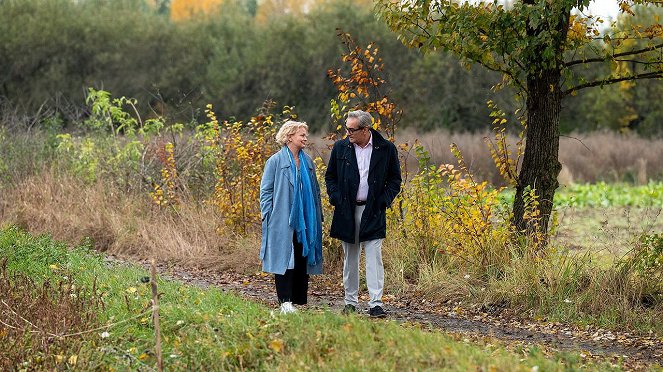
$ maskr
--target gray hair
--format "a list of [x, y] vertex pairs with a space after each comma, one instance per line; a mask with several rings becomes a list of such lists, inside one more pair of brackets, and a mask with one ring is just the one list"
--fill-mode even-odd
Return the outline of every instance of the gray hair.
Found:
[[293, 134], [297, 132], [301, 128], [305, 128], [308, 132], [308, 126], [306, 123], [289, 120], [282, 125], [278, 131], [275, 137], [277, 142], [281, 145], [286, 145], [288, 141], [288, 137]]
[[359, 119], [358, 120], [359, 124], [359, 128], [368, 128], [372, 127], [373, 121], [373, 119], [371, 115], [367, 112], [361, 110], [358, 110], [354, 111], [350, 111], [347, 115], [348, 119], [353, 118]]

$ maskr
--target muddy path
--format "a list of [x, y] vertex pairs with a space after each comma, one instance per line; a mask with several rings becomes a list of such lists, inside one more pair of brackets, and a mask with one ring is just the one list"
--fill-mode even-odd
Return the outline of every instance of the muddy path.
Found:
[[[444, 331], [462, 339], [477, 340], [496, 339], [505, 343], [507, 347], [535, 345], [545, 352], [564, 351], [580, 352], [582, 358], [606, 360], [620, 365], [626, 370], [644, 370], [663, 366], [663, 339], [654, 335], [636, 335], [631, 333], [531, 320], [505, 312], [498, 308], [465, 309], [457, 304], [444, 303], [436, 304], [413, 298], [400, 298], [384, 296], [385, 308], [389, 315], [387, 320], [415, 325], [424, 329]], [[275, 309], [277, 305], [272, 276], [259, 273], [249, 275], [232, 272], [221, 272], [202, 269], [161, 264], [156, 264], [159, 275], [191, 285], [203, 287], [216, 287], [228, 292], [232, 292], [246, 299], [262, 303]], [[311, 280], [309, 291], [309, 304], [303, 308], [313, 310], [327, 310], [340, 312], [343, 306], [341, 279], [324, 275]], [[109, 257], [109, 261], [116, 264], [129, 263], [121, 259]], [[360, 316], [368, 317], [366, 308], [360, 304]], [[149, 261], [132, 261], [148, 268]], [[365, 306], [368, 298], [360, 296], [360, 301]]]

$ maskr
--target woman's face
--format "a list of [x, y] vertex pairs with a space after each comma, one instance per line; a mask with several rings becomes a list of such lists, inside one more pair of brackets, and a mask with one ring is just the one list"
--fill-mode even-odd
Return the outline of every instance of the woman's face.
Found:
[[289, 138], [290, 143], [289, 144], [293, 146], [296, 150], [300, 150], [306, 147], [307, 143], [307, 131], [304, 127], [300, 127], [295, 133], [290, 135]]

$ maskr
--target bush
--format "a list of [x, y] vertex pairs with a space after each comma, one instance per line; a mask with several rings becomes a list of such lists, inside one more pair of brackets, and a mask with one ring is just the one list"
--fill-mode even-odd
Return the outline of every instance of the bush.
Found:
[[[0, 339], [0, 368], [4, 370], [13, 370], [18, 367], [28, 370], [37, 370], [71, 368], [84, 368], [92, 363], [87, 351], [80, 352], [89, 341], [90, 331], [98, 327], [97, 315], [104, 307], [101, 295], [96, 287], [96, 282], [89, 288], [78, 286], [72, 281], [73, 275], [66, 267], [62, 266], [54, 259], [48, 268], [62, 275], [60, 280], [47, 279], [39, 281], [20, 271], [11, 271], [8, 267], [8, 259], [5, 255], [0, 262]], [[49, 240], [27, 238], [14, 229], [3, 231], [2, 236], [4, 241], [0, 242], [0, 253], [7, 249], [6, 244], [21, 244], [35, 247], [39, 250], [48, 249]]]

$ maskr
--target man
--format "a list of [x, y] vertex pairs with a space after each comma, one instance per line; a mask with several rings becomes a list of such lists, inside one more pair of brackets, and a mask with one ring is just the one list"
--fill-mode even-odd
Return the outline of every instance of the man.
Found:
[[400, 167], [396, 147], [372, 128], [372, 118], [369, 113], [362, 111], [353, 111], [348, 114], [346, 122], [347, 138], [338, 141], [334, 144], [325, 176], [327, 190], [334, 212], [330, 235], [341, 240], [344, 252], [343, 280], [345, 291], [345, 306], [343, 312], [347, 314], [355, 312], [358, 305], [359, 275], [359, 263], [362, 243], [364, 247], [366, 259], [366, 280], [370, 298], [369, 305], [369, 316], [374, 317], [385, 317], [386, 313], [383, 308], [382, 298], [384, 283], [384, 271], [382, 259], [381, 246], [386, 234], [386, 210], [400, 191], [401, 181]]

